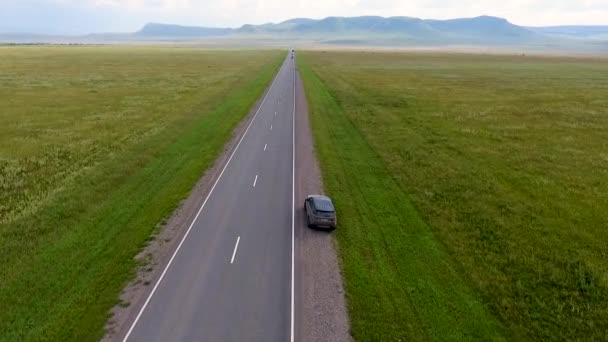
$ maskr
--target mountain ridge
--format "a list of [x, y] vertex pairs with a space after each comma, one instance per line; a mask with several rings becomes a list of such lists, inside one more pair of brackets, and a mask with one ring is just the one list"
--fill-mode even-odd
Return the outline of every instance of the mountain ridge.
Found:
[[277, 23], [267, 23], [259, 25], [248, 24], [233, 28], [223, 27], [190, 26], [149, 22], [138, 31], [131, 33], [100, 33], [81, 36], [69, 36], [0, 34], [0, 42], [67, 42], [88, 43], [155, 42], [206, 41], [212, 44], [262, 45], [275, 46], [310, 44], [397, 47], [415, 46], [420, 47], [465, 46], [503, 47], [510, 48], [529, 47], [540, 50], [564, 50], [575, 51], [579, 50], [608, 52], [608, 26], [572, 26], [530, 27], [516, 25], [504, 18], [485, 15], [469, 18], [461, 18], [441, 20], [399, 16], [384, 17], [371, 15], [351, 17], [332, 16], [320, 19], [294, 18]]
[[257, 25], [247, 24], [237, 28], [221, 28], [169, 25], [154, 23], [146, 25], [133, 35], [141, 37], [172, 38], [262, 36], [278, 36], [296, 39], [311, 39], [322, 43], [326, 41], [337, 42], [368, 42], [379, 45], [394, 44], [474, 44], [507, 45], [540, 41], [546, 38], [544, 33], [534, 31], [524, 27], [515, 25], [503, 18], [488, 16], [442, 20], [424, 19], [402, 16], [385, 17], [377, 16], [365, 16], [349, 17], [332, 16], [321, 19], [295, 18], [280, 22]]
[[481, 26], [493, 25], [516, 30], [534, 32], [523, 27], [515, 25], [503, 18], [484, 15], [476, 17], [441, 20], [433, 19], [422, 19], [413, 17], [401, 16], [384, 17], [380, 16], [358, 16], [352, 17], [332, 16], [321, 19], [295, 18], [276, 23], [268, 23], [259, 25], [247, 24], [237, 28], [225, 28], [198, 26], [192, 26], [156, 23], [148, 23], [140, 30], [134, 33], [138, 35], [147, 35], [158, 34], [165, 35], [178, 34], [191, 35], [195, 32], [200, 32], [200, 36], [207, 36], [211, 34], [218, 36], [252, 31], [259, 32], [263, 31], [272, 32], [294, 33], [301, 32], [341, 32], [345, 31], [398, 32], [409, 29], [416, 28], [443, 30], [466, 30], [466, 28], [477, 29]]

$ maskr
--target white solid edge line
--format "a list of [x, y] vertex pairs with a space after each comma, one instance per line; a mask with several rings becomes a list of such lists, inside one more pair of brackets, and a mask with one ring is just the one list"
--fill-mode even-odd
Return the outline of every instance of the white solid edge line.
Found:
[[256, 175], [253, 183], [253, 187], [255, 187], [257, 182], [258, 176], [259, 175]]
[[238, 236], [236, 242], [232, 256], [230, 263], [233, 264], [238, 247], [240, 239], [240, 236]]
[[273, 87], [278, 76], [284, 64], [280, 67], [279, 71], [273, 80], [263, 100], [236, 146], [215, 182], [186, 232], [177, 247], [146, 300], [128, 331], [122, 341], [126, 342], [151, 299], [174, 259], [195, 223], [223, 174], [250, 128], [264, 104]]
[[294, 317], [294, 301], [295, 273], [294, 269], [295, 261], [294, 262], [295, 257], [294, 253], [295, 249], [295, 178], [295, 121], [296, 99], [296, 72], [294, 67], [293, 74], [293, 101], [292, 124], [292, 223], [291, 246], [291, 334], [290, 332], [291, 337], [290, 341], [294, 342], [294, 324], [295, 326]]

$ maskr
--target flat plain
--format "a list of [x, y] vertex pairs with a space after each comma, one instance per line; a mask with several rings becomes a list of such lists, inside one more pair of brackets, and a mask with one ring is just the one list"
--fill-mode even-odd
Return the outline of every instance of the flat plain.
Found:
[[363, 51], [312, 51], [299, 53], [299, 65], [306, 88], [316, 149], [322, 170], [325, 189], [336, 201], [340, 224], [336, 233], [354, 339], [358, 340], [563, 340], [602, 340], [608, 338], [608, 129], [608, 59], [593, 58], [445, 53], [398, 53]]
[[137, 47], [35, 47], [0, 47], [0, 247], [0, 340], [99, 340], [111, 306], [117, 304], [119, 293], [137, 267], [134, 257], [153, 235], [164, 218], [171, 214], [220, 152], [234, 129], [271, 81], [284, 56], [280, 51], [226, 50], [207, 50], [192, 48]]

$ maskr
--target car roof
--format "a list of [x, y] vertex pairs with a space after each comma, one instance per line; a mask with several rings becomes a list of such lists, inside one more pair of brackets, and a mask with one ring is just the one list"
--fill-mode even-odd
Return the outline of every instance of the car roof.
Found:
[[307, 196], [312, 199], [314, 203], [314, 205], [317, 210], [324, 211], [335, 211], [335, 209], [331, 200], [329, 197], [322, 195], [309, 195], [311, 196]]
[[313, 198], [326, 199], [331, 201], [331, 200], [328, 196], [316, 194], [311, 194], [307, 196], [309, 197], [307, 198]]

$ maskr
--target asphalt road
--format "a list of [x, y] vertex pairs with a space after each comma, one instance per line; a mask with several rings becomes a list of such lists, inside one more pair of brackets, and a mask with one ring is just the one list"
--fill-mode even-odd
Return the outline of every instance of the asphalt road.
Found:
[[192, 223], [157, 281], [149, 285], [152, 289], [145, 302], [137, 311], [138, 315], [128, 324], [129, 328], [124, 337], [124, 341], [289, 341], [293, 339], [294, 309], [293, 274], [294, 184], [294, 149], [295, 73], [294, 62], [288, 55], [245, 132]]

